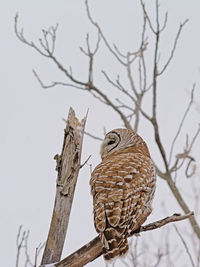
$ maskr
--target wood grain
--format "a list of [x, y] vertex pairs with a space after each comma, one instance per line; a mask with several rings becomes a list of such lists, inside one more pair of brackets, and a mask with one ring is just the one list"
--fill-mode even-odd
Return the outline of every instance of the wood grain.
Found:
[[49, 231], [47, 241], [43, 255], [41, 265], [48, 264], [54, 262], [58, 262], [61, 256], [63, 248], [68, 225], [75, 188], [80, 167], [80, 162], [83, 136], [85, 127], [86, 117], [80, 121], [76, 118], [74, 110], [70, 108], [67, 120], [66, 127], [64, 131], [64, 138], [62, 150], [61, 155], [56, 155], [55, 158], [57, 162], [57, 167], [56, 169], [58, 173], [56, 193], [54, 207]]

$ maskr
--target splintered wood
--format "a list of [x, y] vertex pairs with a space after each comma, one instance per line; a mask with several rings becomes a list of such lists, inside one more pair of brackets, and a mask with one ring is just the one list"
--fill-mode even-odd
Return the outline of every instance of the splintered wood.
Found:
[[53, 263], [59, 261], [62, 253], [63, 248], [68, 225], [69, 219], [75, 188], [80, 167], [80, 163], [82, 146], [86, 117], [85, 117], [80, 121], [76, 118], [74, 110], [70, 108], [67, 120], [66, 127], [64, 131], [64, 138], [62, 150], [61, 155], [56, 155], [55, 158], [57, 162], [57, 166], [56, 169], [58, 173], [57, 182], [57, 186], [54, 207], [49, 231], [47, 241], [42, 259], [41, 265]]

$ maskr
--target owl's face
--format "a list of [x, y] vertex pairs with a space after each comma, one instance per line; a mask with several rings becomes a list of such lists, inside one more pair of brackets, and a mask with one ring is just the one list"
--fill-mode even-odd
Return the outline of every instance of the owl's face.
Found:
[[135, 131], [127, 129], [123, 129], [119, 128], [120, 129], [115, 129], [106, 134], [105, 138], [103, 141], [100, 152], [102, 159], [106, 157], [108, 155], [120, 149], [125, 149], [123, 148], [134, 146], [138, 144], [145, 144], [145, 142], [143, 140]]

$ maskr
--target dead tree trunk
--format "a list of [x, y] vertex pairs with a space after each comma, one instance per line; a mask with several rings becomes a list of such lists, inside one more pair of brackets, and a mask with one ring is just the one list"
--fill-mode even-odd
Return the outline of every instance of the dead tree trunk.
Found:
[[82, 144], [83, 137], [86, 119], [86, 116], [80, 121], [76, 118], [74, 110], [70, 108], [67, 120], [66, 127], [64, 131], [64, 137], [63, 146], [62, 150], [61, 155], [56, 155], [55, 158], [57, 162], [57, 167], [56, 169], [58, 173], [56, 194], [54, 207], [49, 231], [47, 241], [43, 255], [41, 265], [47, 264], [60, 261], [61, 256], [63, 248], [68, 225], [71, 209], [74, 193], [75, 188], [80, 167], [80, 163]]

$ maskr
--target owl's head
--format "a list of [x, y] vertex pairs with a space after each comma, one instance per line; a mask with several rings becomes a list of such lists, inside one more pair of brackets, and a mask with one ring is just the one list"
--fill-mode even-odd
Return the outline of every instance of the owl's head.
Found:
[[119, 128], [117, 129], [115, 129], [107, 133], [102, 143], [100, 153], [103, 160], [107, 155], [108, 155], [112, 153], [121, 149], [124, 149], [128, 147], [132, 147], [138, 145], [143, 145], [146, 147], [147, 151], [148, 149], [145, 142], [144, 141], [135, 131], [129, 129], [125, 129]]

